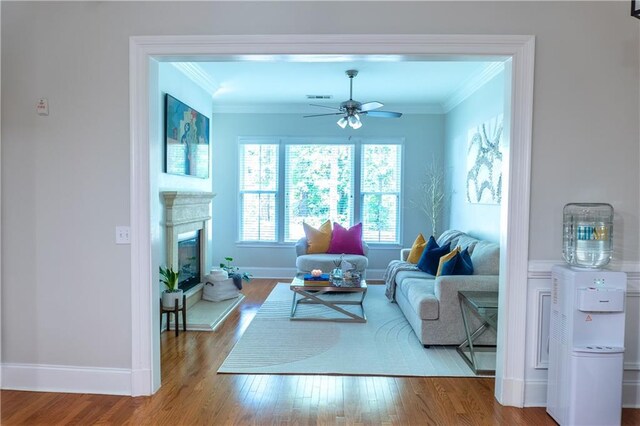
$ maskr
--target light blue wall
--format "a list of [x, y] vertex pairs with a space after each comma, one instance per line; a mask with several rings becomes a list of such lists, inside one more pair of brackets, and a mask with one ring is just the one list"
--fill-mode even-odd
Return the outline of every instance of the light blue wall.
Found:
[[[211, 96], [169, 63], [153, 63], [152, 68], [157, 68], [157, 83], [151, 91], [150, 103], [152, 113], [151, 124], [152, 132], [150, 136], [151, 140], [150, 165], [152, 183], [151, 188], [151, 219], [153, 240], [153, 272], [157, 273], [158, 265], [166, 265], [166, 245], [164, 222], [164, 206], [160, 192], [173, 190], [210, 192], [212, 185], [211, 171], [207, 179], [168, 174], [163, 172], [165, 159], [164, 148], [164, 122], [165, 94], [167, 93], [210, 118], [212, 114], [212, 105]], [[209, 270], [211, 264], [203, 265], [205, 270]], [[212, 235], [208, 235], [210, 244]]]
[[[166, 240], [164, 222], [164, 207], [160, 192], [171, 190], [196, 191], [211, 191], [212, 180], [210, 172], [208, 179], [164, 174], [164, 120], [165, 94], [168, 93], [210, 118], [212, 109], [211, 96], [168, 63], [159, 63], [151, 60], [150, 67], [149, 102], [150, 108], [150, 165], [151, 234], [152, 266], [153, 282], [157, 284], [152, 286], [153, 300], [159, 300], [161, 288], [158, 277], [158, 266], [167, 264], [166, 253]], [[159, 339], [154, 339], [154, 364], [159, 366]], [[152, 330], [159, 330], [159, 316], [154, 314]], [[154, 372], [154, 383], [160, 383], [160, 369], [156, 368]], [[211, 247], [211, 235], [208, 235], [209, 245]], [[211, 265], [204, 265], [207, 272]]]
[[504, 109], [504, 90], [505, 84], [504, 71], [500, 73], [445, 115], [445, 158], [446, 192], [449, 202], [444, 203], [449, 209], [445, 215], [448, 219], [448, 223], [445, 228], [459, 229], [480, 238], [498, 242], [500, 234], [500, 205], [482, 204], [470, 204], [466, 198], [466, 189], [468, 134], [469, 130], [503, 113]]
[[[426, 115], [418, 114], [406, 115], [396, 120], [367, 118], [362, 128], [357, 130], [338, 128], [333, 117], [326, 118], [304, 119], [301, 114], [214, 114], [212, 124], [213, 180], [213, 190], [216, 194], [213, 207], [213, 241], [212, 248], [214, 263], [218, 263], [224, 256], [232, 256], [238, 266], [265, 268], [295, 268], [295, 251], [293, 245], [263, 248], [240, 246], [236, 244], [238, 227], [237, 138], [241, 136], [283, 136], [334, 137], [405, 137], [404, 154], [404, 171], [401, 245], [406, 246], [412, 243], [418, 232], [427, 232], [426, 219], [422, 213], [411, 206], [410, 200], [417, 198], [418, 184], [417, 179], [424, 169], [424, 162], [434, 154], [441, 158], [443, 154], [444, 122], [442, 115]], [[369, 255], [369, 269], [384, 269], [391, 260], [399, 257], [399, 245], [388, 248], [373, 247]]]

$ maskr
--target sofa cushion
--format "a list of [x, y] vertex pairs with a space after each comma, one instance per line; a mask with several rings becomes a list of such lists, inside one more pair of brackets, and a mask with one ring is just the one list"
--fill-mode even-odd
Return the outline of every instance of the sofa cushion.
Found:
[[404, 280], [399, 287], [405, 297], [416, 314], [423, 320], [433, 320], [438, 319], [439, 313], [439, 302], [434, 293], [434, 289], [435, 279], [430, 279], [410, 278]]
[[435, 276], [419, 270], [412, 270], [410, 271], [400, 271], [396, 274], [395, 281], [398, 286], [405, 280], [410, 278], [429, 279], [434, 279]]
[[421, 257], [417, 265], [419, 269], [432, 275], [436, 275], [439, 263], [440, 257], [449, 253], [450, 251], [450, 244], [448, 243], [441, 247], [438, 247], [438, 245], [433, 237], [430, 237], [429, 241], [426, 248]]
[[474, 275], [499, 275], [499, 244], [485, 241], [479, 241], [476, 245], [471, 255], [471, 259], [474, 269]]
[[330, 220], [327, 220], [317, 229], [313, 227], [305, 222], [302, 223], [308, 246], [307, 249], [307, 254], [326, 253], [329, 247], [332, 233]]
[[422, 233], [419, 233], [412, 246], [410, 250], [409, 254], [406, 261], [413, 264], [417, 264], [421, 257], [426, 247], [427, 243]]
[[334, 226], [330, 244], [327, 253], [338, 254], [351, 254], [364, 255], [362, 244], [362, 223], [359, 223], [348, 229], [345, 228], [336, 222]]
[[468, 249], [468, 254], [472, 254], [476, 244], [480, 241], [479, 240], [470, 236], [464, 234], [459, 236], [456, 242], [455, 246], [459, 247], [461, 251], [465, 249]]

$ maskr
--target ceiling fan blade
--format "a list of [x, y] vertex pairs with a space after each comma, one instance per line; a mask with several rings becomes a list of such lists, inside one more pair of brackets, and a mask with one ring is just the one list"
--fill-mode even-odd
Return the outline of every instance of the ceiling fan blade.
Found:
[[310, 106], [314, 106], [319, 107], [326, 108], [334, 110], [340, 110], [340, 108], [329, 106], [317, 104], [310, 104]]
[[341, 112], [338, 112], [334, 113], [316, 114], [310, 115], [306, 115], [302, 117], [304, 118], [314, 117], [325, 116], [338, 115], [342, 115], [345, 113]]
[[402, 116], [402, 113], [389, 111], [368, 111], [363, 113], [369, 116], [375, 117], [390, 118], [397, 118]]
[[369, 111], [380, 108], [385, 104], [375, 101], [371, 101], [373, 102], [367, 102], [362, 104], [360, 108], [360, 111], [364, 112]]

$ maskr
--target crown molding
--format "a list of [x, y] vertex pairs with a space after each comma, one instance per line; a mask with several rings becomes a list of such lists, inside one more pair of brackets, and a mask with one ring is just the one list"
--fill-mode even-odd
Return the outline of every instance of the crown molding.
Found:
[[453, 92], [449, 98], [442, 105], [442, 109], [445, 114], [449, 112], [458, 105], [474, 93], [481, 87], [492, 79], [497, 75], [504, 70], [504, 62], [492, 62], [485, 67], [483, 71], [469, 78], [461, 83]]
[[172, 65], [178, 70], [184, 74], [197, 85], [207, 92], [212, 98], [214, 94], [220, 87], [219, 83], [214, 80], [206, 71], [196, 63], [192, 62], [172, 62]]
[[[326, 112], [315, 107], [305, 104], [281, 103], [228, 104], [222, 105], [216, 105], [214, 101], [212, 109], [212, 113], [225, 114], [311, 114]], [[386, 106], [382, 109], [387, 110], [401, 111], [404, 114], [442, 114], [443, 110], [440, 104], [426, 104], [422, 105], [410, 104], [403, 105], [399, 103], [392, 106]], [[330, 110], [325, 111], [330, 113]]]

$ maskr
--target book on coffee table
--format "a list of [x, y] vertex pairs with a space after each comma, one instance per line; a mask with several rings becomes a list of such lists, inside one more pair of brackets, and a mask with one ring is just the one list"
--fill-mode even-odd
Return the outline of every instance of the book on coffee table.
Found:
[[305, 286], [326, 286], [331, 285], [329, 274], [322, 274], [319, 276], [313, 276], [310, 274], [304, 274], [303, 281]]

